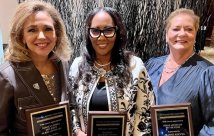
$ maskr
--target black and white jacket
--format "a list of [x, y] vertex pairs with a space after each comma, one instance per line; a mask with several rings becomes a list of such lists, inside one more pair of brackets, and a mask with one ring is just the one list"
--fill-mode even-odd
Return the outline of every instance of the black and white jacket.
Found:
[[[149, 130], [148, 126], [150, 126], [150, 114], [149, 110], [151, 105], [154, 104], [154, 97], [150, 80], [148, 76], [147, 72], [141, 59], [132, 55], [129, 69], [131, 74], [132, 79], [131, 79], [129, 84], [123, 89], [124, 93], [122, 94], [116, 89], [117, 84], [117, 80], [121, 78], [114, 78], [112, 71], [108, 71], [105, 75], [105, 81], [107, 92], [108, 106], [110, 111], [126, 111], [128, 119], [127, 122], [126, 136], [140, 136], [146, 134], [151, 134], [151, 127]], [[91, 78], [87, 85], [83, 84], [83, 79], [80, 80], [79, 83], [75, 83], [78, 85], [77, 89], [73, 89], [72, 92], [74, 96], [76, 105], [75, 111], [74, 109], [72, 116], [72, 120], [73, 118], [72, 124], [73, 130], [79, 128], [83, 131], [87, 133], [87, 123], [88, 117], [87, 119], [89, 108], [89, 103], [92, 95], [102, 74], [103, 73], [96, 68], [97, 67], [93, 67], [91, 73]], [[74, 78], [78, 76], [79, 65], [82, 61], [82, 57], [77, 57], [74, 61], [71, 66], [69, 75], [73, 85], [74, 83]]]

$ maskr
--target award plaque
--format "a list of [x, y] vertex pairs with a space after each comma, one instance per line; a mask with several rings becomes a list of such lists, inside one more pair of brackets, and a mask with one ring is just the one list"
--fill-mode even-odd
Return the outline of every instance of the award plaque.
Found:
[[26, 110], [26, 115], [28, 131], [28, 135], [33, 136], [71, 136], [70, 122], [70, 118], [69, 113], [68, 103], [63, 103], [59, 104], [55, 104], [42, 107], [35, 108]]
[[191, 108], [191, 104], [189, 103], [186, 103], [184, 104], [163, 105], [155, 105], [151, 106], [152, 123], [153, 135], [154, 136], [194, 136], [193, 132], [192, 119]]
[[126, 128], [127, 117], [127, 113], [125, 112], [120, 113], [120, 112], [102, 111], [89, 111], [88, 118], [87, 136], [125, 136]]

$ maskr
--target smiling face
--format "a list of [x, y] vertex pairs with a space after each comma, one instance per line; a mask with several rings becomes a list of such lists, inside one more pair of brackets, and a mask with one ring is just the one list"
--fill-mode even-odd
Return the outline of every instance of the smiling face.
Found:
[[[94, 49], [96, 53], [96, 58], [105, 58], [103, 57], [110, 59], [111, 55], [111, 52], [115, 42], [116, 37], [116, 33], [112, 38], [107, 38], [101, 33], [100, 37], [96, 38], [94, 38], [90, 37], [91, 42]], [[100, 11], [93, 17], [90, 28], [96, 28], [102, 30], [107, 29], [105, 28], [115, 27], [115, 25], [110, 15], [107, 13], [103, 11]]]
[[24, 33], [23, 40], [26, 44], [29, 50], [31, 58], [33, 59], [36, 58], [48, 58], [49, 53], [52, 51], [56, 44], [57, 37], [56, 36], [54, 25], [54, 21], [53, 20], [48, 13], [43, 11], [40, 11], [28, 17], [25, 23], [24, 24]]
[[184, 14], [180, 14], [174, 17], [169, 21], [170, 25], [166, 33], [166, 40], [169, 46], [171, 52], [172, 51], [176, 51], [184, 53], [187, 52], [192, 52], [195, 42], [196, 36], [196, 32], [197, 32], [195, 27], [195, 23], [193, 19], [190, 15], [183, 13]]

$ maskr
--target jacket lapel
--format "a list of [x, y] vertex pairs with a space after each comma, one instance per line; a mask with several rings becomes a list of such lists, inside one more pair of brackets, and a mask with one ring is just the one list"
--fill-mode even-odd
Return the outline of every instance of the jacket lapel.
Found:
[[56, 64], [59, 69], [58, 71], [59, 71], [60, 83], [61, 87], [60, 85], [61, 101], [69, 100], [68, 99], [66, 94], [67, 90], [68, 80], [67, 81], [68, 77], [68, 63], [60, 61], [58, 62], [56, 63], [58, 64]]
[[38, 101], [41, 105], [46, 105], [53, 104], [55, 103], [46, 86], [41, 75], [32, 62], [18, 63], [13, 63], [11, 62], [13, 67], [14, 67], [16, 74], [19, 76], [22, 81], [26, 86], [30, 92]]

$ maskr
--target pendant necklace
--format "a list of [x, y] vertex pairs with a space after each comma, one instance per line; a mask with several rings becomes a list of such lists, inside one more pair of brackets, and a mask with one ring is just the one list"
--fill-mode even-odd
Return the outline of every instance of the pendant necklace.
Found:
[[99, 74], [100, 72], [101, 77], [104, 77], [107, 72], [103, 67], [107, 66], [111, 64], [111, 61], [105, 64], [101, 64], [96, 61], [94, 62], [99, 66], [101, 67], [99, 69], [94, 63], [94, 66], [97, 70], [98, 68]]
[[104, 77], [106, 73], [106, 70], [105, 69], [101, 67], [102, 68], [98, 68], [95, 64], [94, 67], [98, 70], [98, 74], [99, 73], [101, 77]]

